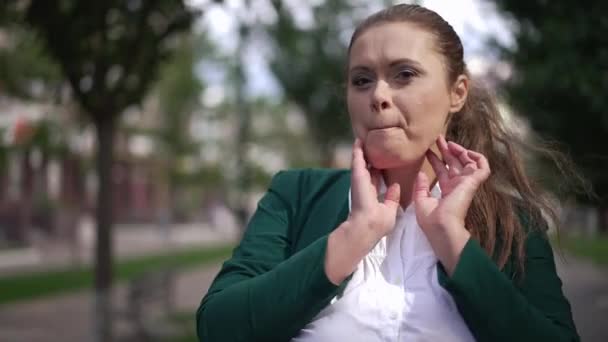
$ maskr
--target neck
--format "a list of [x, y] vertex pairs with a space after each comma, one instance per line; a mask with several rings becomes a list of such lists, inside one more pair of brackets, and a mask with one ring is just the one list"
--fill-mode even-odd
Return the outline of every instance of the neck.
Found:
[[411, 204], [413, 195], [414, 185], [418, 172], [421, 171], [426, 174], [430, 182], [432, 188], [436, 181], [436, 175], [431, 165], [426, 157], [423, 157], [420, 161], [411, 165], [407, 166], [382, 170], [383, 179], [387, 187], [394, 183], [398, 183], [401, 189], [400, 204], [403, 209], [407, 208]]

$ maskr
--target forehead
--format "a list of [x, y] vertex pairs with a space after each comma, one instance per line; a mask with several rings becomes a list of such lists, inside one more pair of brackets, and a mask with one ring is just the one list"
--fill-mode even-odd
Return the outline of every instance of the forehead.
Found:
[[385, 23], [373, 26], [364, 31], [355, 41], [351, 47], [350, 56], [350, 62], [351, 66], [362, 64], [364, 65], [371, 64], [383, 63], [405, 58], [417, 61], [421, 64], [428, 64], [436, 62], [441, 62], [441, 56], [437, 50], [435, 44], [435, 37], [428, 31], [414, 24], [406, 22], [397, 22], [393, 23]]

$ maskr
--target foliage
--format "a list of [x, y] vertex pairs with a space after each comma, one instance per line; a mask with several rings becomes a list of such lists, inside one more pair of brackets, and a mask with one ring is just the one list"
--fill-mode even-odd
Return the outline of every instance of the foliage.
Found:
[[574, 255], [588, 259], [602, 266], [608, 265], [608, 236], [603, 235], [592, 237], [588, 237], [573, 235], [561, 235], [557, 241], [557, 246], [563, 247], [566, 250]]
[[203, 57], [199, 51], [204, 44], [210, 49], [209, 45], [205, 44], [204, 37], [199, 35], [193, 36], [186, 35], [180, 38], [174, 56], [161, 67], [159, 80], [155, 93], [158, 97], [161, 115], [161, 121], [158, 129], [155, 133], [166, 158], [171, 161], [169, 166], [170, 180], [174, 184], [183, 178], [176, 164], [179, 159], [197, 153], [200, 147], [198, 143], [193, 140], [188, 128], [191, 123], [193, 112], [199, 105], [199, 97], [203, 88], [203, 82], [196, 76], [195, 69], [197, 61]]
[[9, 2], [0, 9], [0, 88], [5, 94], [23, 98], [31, 98], [52, 95], [56, 87], [60, 85], [62, 80], [60, 72], [56, 64], [47, 54], [40, 39], [23, 25], [24, 16], [23, 9], [15, 2]]
[[[95, 320], [99, 323], [96, 339], [102, 340], [111, 339], [110, 303], [103, 294], [109, 291], [112, 281], [112, 197], [112, 174], [114, 142], [118, 118], [126, 108], [140, 103], [156, 78], [160, 64], [169, 57], [174, 50], [177, 36], [189, 30], [198, 13], [182, 0], [128, 0], [88, 1], [66, 0], [57, 1], [31, 0], [27, 5], [25, 19], [41, 37], [47, 50], [59, 66], [62, 73], [69, 83], [75, 99], [82, 110], [94, 123], [97, 134], [97, 150], [96, 161], [99, 189], [97, 195], [95, 220], [97, 225], [95, 283], [98, 305], [96, 313], [100, 316]], [[20, 2], [13, 0], [13, 4]]]
[[541, 1], [495, 0], [499, 8], [512, 17], [516, 26], [515, 34], [516, 47], [502, 49], [505, 58], [514, 65], [515, 75], [505, 86], [508, 98], [518, 111], [529, 119], [534, 130], [565, 145], [576, 163], [581, 167], [586, 177], [593, 183], [594, 189], [600, 198], [600, 205], [608, 206], [608, 177], [605, 171], [608, 167], [608, 146], [603, 139], [608, 133], [608, 98], [605, 94], [608, 84], [606, 73], [608, 69], [608, 37], [604, 34], [608, 29], [608, 3], [598, 0], [585, 2], [584, 6], [575, 1]]
[[159, 64], [169, 56], [174, 47], [174, 36], [189, 28], [197, 13], [186, 6], [183, 1], [121, 1], [117, 0], [100, 2], [70, 1], [55, 1], [33, 0], [27, 10], [26, 20], [41, 34], [51, 55], [55, 58], [71, 85], [78, 102], [95, 121], [103, 120], [104, 116], [118, 116], [125, 107], [140, 102], [156, 76]]
[[276, 24], [269, 26], [268, 31], [277, 48], [271, 64], [272, 69], [289, 99], [295, 102], [306, 115], [311, 133], [318, 145], [324, 164], [329, 164], [333, 156], [332, 151], [335, 144], [350, 137], [350, 125], [344, 101], [345, 91], [343, 84], [345, 77], [347, 43], [342, 39], [352, 25], [353, 7], [342, 1], [327, 1], [313, 8], [315, 24], [311, 27], [302, 27], [297, 24], [291, 12], [279, 1], [274, 2], [279, 16]]

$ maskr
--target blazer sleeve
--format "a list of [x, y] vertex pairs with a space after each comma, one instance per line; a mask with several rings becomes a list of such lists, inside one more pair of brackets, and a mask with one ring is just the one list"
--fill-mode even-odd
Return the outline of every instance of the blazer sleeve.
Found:
[[452, 296], [460, 312], [477, 341], [580, 341], [572, 317], [570, 305], [562, 291], [562, 283], [556, 271], [552, 249], [546, 235], [539, 231], [531, 231], [526, 240], [525, 274], [521, 281], [513, 281], [500, 271], [493, 261], [475, 240], [470, 239], [464, 248], [452, 277], [448, 277], [442, 267], [440, 267], [439, 282]]
[[225, 262], [203, 299], [196, 314], [197, 335], [200, 341], [209, 342], [220, 341], [224, 342], [239, 341], [288, 341], [302, 328], [338, 293], [342, 286], [336, 286], [327, 278], [324, 268], [325, 253], [327, 245], [327, 234], [290, 257], [289, 252], [291, 243], [289, 230], [293, 223], [294, 213], [297, 209], [294, 204], [298, 195], [298, 171], [283, 171], [274, 176], [269, 189], [259, 202], [257, 209], [249, 222], [241, 242], [235, 249], [231, 258]]

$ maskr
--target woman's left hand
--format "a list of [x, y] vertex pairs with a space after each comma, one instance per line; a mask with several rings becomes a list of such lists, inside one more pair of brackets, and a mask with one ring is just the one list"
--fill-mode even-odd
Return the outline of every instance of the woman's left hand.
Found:
[[490, 175], [490, 169], [487, 159], [482, 154], [469, 150], [453, 142], [448, 142], [441, 135], [437, 140], [437, 144], [443, 157], [444, 162], [431, 150], [427, 150], [427, 156], [437, 176], [441, 190], [441, 198], [437, 199], [431, 196], [429, 190], [429, 179], [424, 173], [420, 172], [417, 177], [414, 188], [414, 198], [417, 221], [425, 233], [437, 256], [447, 270], [451, 275], [459, 258], [461, 252], [470, 236], [464, 225], [466, 215], [476, 191]]

